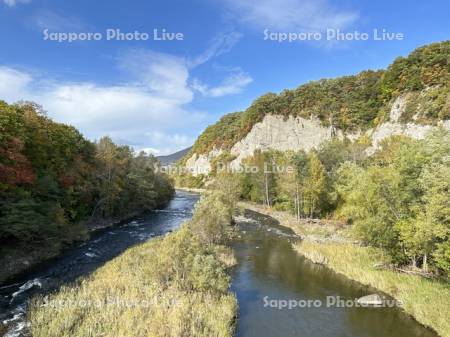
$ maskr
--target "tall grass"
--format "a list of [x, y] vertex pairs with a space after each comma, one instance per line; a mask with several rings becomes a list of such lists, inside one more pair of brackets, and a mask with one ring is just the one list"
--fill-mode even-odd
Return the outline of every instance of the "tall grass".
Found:
[[363, 284], [372, 286], [392, 296], [403, 303], [404, 310], [419, 322], [434, 329], [441, 337], [450, 337], [450, 285], [447, 283], [426, 279], [422, 277], [400, 273], [390, 270], [381, 270], [374, 267], [383, 258], [380, 251], [369, 247], [360, 247], [350, 244], [324, 244], [308, 241], [304, 241], [295, 245], [296, 250], [304, 256], [319, 255], [323, 256], [326, 263], [331, 269]]
[[37, 337], [142, 337], [229, 337], [233, 335], [233, 325], [237, 307], [236, 299], [229, 291], [230, 278], [226, 271], [227, 267], [234, 263], [232, 252], [229, 248], [215, 244], [205, 244], [196, 239], [188, 222], [178, 231], [163, 238], [153, 240], [132, 248], [106, 264], [89, 277], [80, 280], [77, 285], [65, 287], [47, 298], [35, 298], [29, 312], [32, 336]]

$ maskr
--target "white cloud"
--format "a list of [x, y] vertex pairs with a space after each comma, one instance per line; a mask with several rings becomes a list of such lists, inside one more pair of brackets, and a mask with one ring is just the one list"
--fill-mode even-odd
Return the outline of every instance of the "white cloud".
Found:
[[[29, 73], [5, 67], [0, 67], [0, 98], [10, 103], [20, 100], [32, 100], [42, 105], [50, 117], [57, 121], [73, 125], [80, 129], [89, 139], [96, 139], [104, 135], [109, 135], [116, 141], [129, 144], [139, 149], [147, 146], [163, 145], [167, 148], [173, 146], [162, 142], [152, 142], [151, 138], [144, 135], [154, 132], [169, 132], [173, 129], [183, 129], [188, 130], [195, 128], [196, 124], [205, 120], [205, 115], [185, 108], [185, 104], [190, 102], [193, 96], [192, 91], [187, 84], [187, 76], [185, 72], [167, 70], [171, 75], [170, 79], [161, 84], [161, 89], [153, 87], [152, 72], [147, 73], [147, 82], [143, 76], [142, 82], [130, 83], [118, 86], [101, 86], [94, 83], [83, 83], [45, 82], [38, 78], [33, 78]], [[162, 54], [158, 54], [156, 58], [149, 59], [147, 63], [153, 65], [157, 74], [165, 62]], [[174, 90], [173, 97], [170, 97], [168, 90]], [[184, 146], [187, 142], [177, 142], [173, 145], [179, 144]], [[169, 54], [168, 59], [173, 61]], [[180, 149], [174, 146], [174, 150]]]
[[234, 94], [240, 93], [245, 87], [254, 80], [247, 74], [241, 71], [239, 71], [230, 75], [222, 81], [220, 85], [213, 87], [208, 86], [197, 79], [194, 79], [192, 83], [192, 88], [205, 96], [214, 97], [219, 97]]
[[242, 36], [243, 35], [235, 31], [231, 31], [220, 34], [213, 39], [206, 51], [202, 53], [196, 57], [188, 60], [188, 64], [191, 68], [202, 64], [210, 60], [211, 58], [216, 57], [222, 54], [229, 52], [235, 44], [239, 41]]
[[332, 5], [330, 0], [224, 0], [225, 4], [232, 13], [243, 23], [248, 24], [257, 29], [271, 29], [295, 31], [321, 31], [330, 28], [343, 28], [353, 23], [358, 17], [357, 13], [353, 11], [342, 9]]
[[16, 4], [23, 3], [27, 3], [31, 1], [32, 0], [3, 0], [3, 1], [7, 6], [12, 7], [16, 6]]
[[[195, 88], [189, 84], [189, 69], [185, 59], [177, 56], [149, 51], [135, 50], [124, 54], [118, 59], [121, 68], [126, 69], [132, 77], [132, 81], [124, 84], [112, 86], [104, 86], [91, 82], [75, 83], [45, 80], [24, 71], [6, 67], [0, 67], [0, 98], [12, 103], [21, 100], [30, 100], [41, 104], [53, 120], [76, 126], [90, 139], [97, 139], [104, 135], [108, 135], [118, 142], [133, 146], [136, 150], [151, 147], [164, 154], [176, 151], [193, 144], [192, 130], [196, 130], [199, 124], [203, 124], [207, 118], [205, 114], [187, 108], [187, 104], [192, 102]], [[252, 80], [249, 76], [241, 72], [232, 75], [224, 80], [220, 87], [205, 87], [204, 94], [213, 97], [237, 93]]]
[[180, 103], [186, 103], [192, 100], [192, 93], [187, 84], [189, 73], [185, 59], [180, 57], [146, 50], [131, 50], [122, 55], [119, 59], [120, 67], [130, 73], [136, 78], [138, 85], [149, 89], [160, 97], [164, 97], [176, 100]]
[[142, 148], [134, 152], [138, 153], [142, 151], [146, 153], [147, 154], [152, 154], [156, 156], [161, 155], [161, 151], [159, 149], [148, 147], [144, 148]]
[[11, 68], [5, 67], [0, 67], [0, 90], [1, 98], [7, 101], [16, 100], [17, 98], [17, 94], [24, 91], [24, 90], [30, 83], [32, 81], [32, 77], [28, 74]]
[[34, 75], [28, 72], [0, 66], [0, 98], [12, 103], [21, 100], [30, 100], [42, 105], [50, 117], [57, 121], [73, 125], [90, 139], [96, 139], [107, 134], [116, 142], [133, 146], [136, 150], [151, 148], [162, 154], [173, 152], [189, 146], [194, 142], [193, 133], [208, 119], [205, 114], [188, 108], [193, 99], [195, 90], [209, 97], [215, 97], [238, 93], [253, 79], [237, 68], [216, 87], [211, 87], [197, 82], [198, 88], [190, 82], [191, 67], [198, 65], [228, 50], [234, 43], [236, 37], [220, 38], [220, 43], [215, 43], [193, 63], [182, 57], [145, 50], [131, 50], [117, 57], [118, 67], [124, 70], [130, 80], [118, 85], [103, 85], [93, 82], [74, 83], [67, 81], [58, 81]]
[[156, 155], [165, 155], [170, 154], [190, 146], [195, 142], [195, 138], [183, 134], [177, 133], [171, 134], [159, 131], [152, 132], [147, 132], [146, 135], [152, 144], [154, 144], [158, 149], [142, 149], [147, 152], [147, 150], [152, 153]]
[[89, 135], [97, 137], [105, 133], [112, 134], [125, 134], [131, 130], [147, 129], [155, 126], [166, 127], [172, 124], [170, 118], [176, 119], [172, 123], [176, 124], [180, 117], [184, 117], [185, 112], [179, 102], [153, 94], [142, 88], [131, 86], [100, 86], [90, 83], [80, 84], [60, 84], [50, 88], [41, 94], [35, 94], [34, 100], [41, 102], [52, 117], [59, 121], [76, 125], [87, 131]]

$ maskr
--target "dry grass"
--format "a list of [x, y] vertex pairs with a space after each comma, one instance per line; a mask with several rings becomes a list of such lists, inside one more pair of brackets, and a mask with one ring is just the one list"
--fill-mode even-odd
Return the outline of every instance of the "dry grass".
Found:
[[214, 251], [216, 255], [218, 260], [223, 263], [223, 264], [226, 268], [230, 268], [236, 265], [237, 261], [235, 256], [231, 248], [226, 246], [220, 245], [218, 245], [214, 247]]
[[313, 242], [305, 241], [296, 245], [296, 250], [305, 256], [318, 254], [326, 258], [326, 265], [337, 272], [361, 283], [372, 286], [394, 297], [403, 303], [404, 310], [422, 324], [432, 328], [443, 337], [450, 337], [450, 284], [431, 280], [418, 276], [404, 274], [389, 270], [380, 270], [373, 268], [375, 264], [383, 260], [380, 251], [372, 248], [360, 247], [350, 244], [321, 244]]
[[219, 260], [225, 260], [229, 265], [233, 260], [228, 249], [213, 247], [201, 247], [184, 225], [178, 232], [169, 235], [162, 239], [156, 239], [130, 249], [99, 269], [91, 276], [82, 280], [78, 285], [64, 288], [47, 299], [38, 298], [33, 301], [29, 315], [33, 337], [181, 337], [185, 336], [212, 337], [229, 337], [233, 335], [233, 323], [237, 308], [236, 298], [228, 291], [229, 277], [225, 271], [226, 265]]

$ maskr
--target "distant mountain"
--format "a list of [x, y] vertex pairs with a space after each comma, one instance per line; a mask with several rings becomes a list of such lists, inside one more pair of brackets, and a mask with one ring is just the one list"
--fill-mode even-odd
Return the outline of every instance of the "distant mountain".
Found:
[[157, 159], [164, 165], [168, 165], [173, 164], [186, 155], [190, 151], [192, 147], [187, 147], [189, 148], [184, 149], [169, 155], [161, 156], [157, 156]]

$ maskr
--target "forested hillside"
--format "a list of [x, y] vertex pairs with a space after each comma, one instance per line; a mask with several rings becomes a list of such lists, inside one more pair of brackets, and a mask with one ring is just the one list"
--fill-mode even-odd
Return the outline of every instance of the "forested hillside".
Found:
[[227, 150], [248, 134], [254, 125], [259, 122], [268, 114], [309, 118], [313, 116], [317, 118], [326, 126], [333, 126], [343, 131], [367, 130], [389, 120], [389, 106], [398, 95], [409, 94], [405, 113], [401, 116], [401, 122], [413, 121], [419, 124], [436, 124], [439, 120], [450, 119], [450, 61], [450, 41], [427, 45], [417, 49], [406, 57], [399, 57], [386, 70], [372, 71], [364, 71], [356, 75], [310, 82], [292, 90], [285, 90], [279, 94], [269, 93], [256, 99], [247, 110], [226, 115], [214, 125], [208, 127], [197, 140], [186, 158], [193, 154], [207, 153], [215, 147]]
[[27, 252], [33, 251], [33, 247], [46, 247], [53, 252], [58, 251], [63, 246], [83, 237], [86, 233], [86, 224], [89, 219], [119, 219], [132, 214], [160, 206], [169, 201], [173, 193], [173, 189], [167, 177], [154, 171], [155, 158], [142, 153], [135, 157], [132, 148], [116, 145], [107, 137], [101, 139], [96, 143], [89, 142], [74, 127], [54, 122], [47, 117], [40, 107], [32, 103], [23, 103], [12, 105], [0, 101], [0, 245], [3, 258], [10, 247], [27, 247]]

